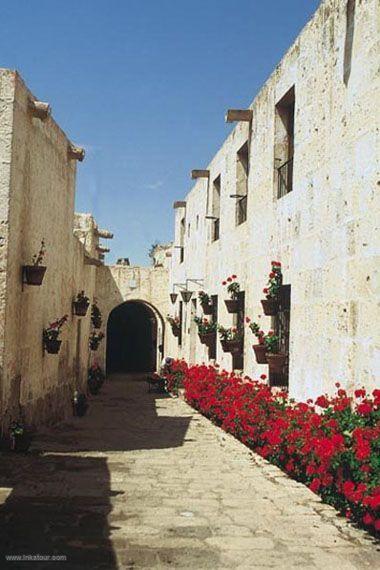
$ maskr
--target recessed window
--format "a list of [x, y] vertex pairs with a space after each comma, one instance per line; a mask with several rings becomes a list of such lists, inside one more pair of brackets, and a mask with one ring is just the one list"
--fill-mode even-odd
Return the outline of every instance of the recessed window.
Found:
[[214, 218], [212, 222], [212, 235], [211, 237], [212, 241], [217, 241], [220, 236], [220, 209], [221, 187], [221, 176], [219, 175], [213, 182], [213, 188], [212, 211], [212, 215]]
[[185, 237], [186, 227], [185, 222], [185, 218], [182, 218], [180, 224], [180, 263], [183, 263], [185, 256], [184, 249]]
[[249, 160], [249, 156], [248, 141], [238, 150], [236, 158], [236, 196], [235, 194], [236, 202], [236, 225], [239, 225], [245, 222], [247, 218], [247, 206], [248, 184]]
[[295, 91], [294, 85], [276, 105], [275, 120], [275, 162], [277, 193], [277, 198], [281, 198], [293, 190], [293, 166], [294, 144], [294, 130], [295, 108]]

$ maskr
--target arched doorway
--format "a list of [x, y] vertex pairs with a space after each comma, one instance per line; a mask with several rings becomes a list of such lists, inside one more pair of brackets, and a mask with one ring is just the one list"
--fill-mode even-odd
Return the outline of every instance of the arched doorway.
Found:
[[162, 342], [158, 347], [158, 326], [157, 317], [153, 308], [141, 301], [127, 301], [112, 310], [108, 318], [107, 331], [107, 372], [147, 372], [156, 370], [158, 358], [162, 349]]

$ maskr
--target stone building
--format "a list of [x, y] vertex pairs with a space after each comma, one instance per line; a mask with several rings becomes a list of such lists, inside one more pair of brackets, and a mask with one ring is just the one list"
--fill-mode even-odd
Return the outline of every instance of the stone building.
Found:
[[[51, 117], [49, 105], [37, 100], [27, 88], [17, 72], [1, 69], [0, 74], [0, 384], [2, 431], [6, 430], [10, 422], [21, 418], [31, 424], [55, 421], [71, 414], [71, 404], [74, 390], [86, 391], [88, 367], [96, 360], [105, 364], [108, 315], [120, 305], [119, 314], [135, 321], [132, 326], [141, 340], [146, 341], [148, 332], [151, 340], [145, 347], [144, 358], [149, 361], [148, 368], [155, 369], [164, 351], [164, 318], [168, 309], [168, 270], [162, 267], [142, 268], [123, 266], [106, 267], [102, 261], [108, 249], [99, 243], [99, 238], [112, 238], [112, 233], [99, 229], [91, 214], [74, 214], [76, 163], [84, 158], [84, 151], [74, 146]], [[102, 329], [106, 336], [97, 353], [89, 350], [89, 338], [92, 329], [90, 309], [85, 317], [75, 316], [72, 302], [82, 290], [93, 303], [95, 299], [102, 313]], [[58, 354], [48, 354], [43, 346], [42, 333], [46, 325], [67, 314], [69, 319], [62, 329], [62, 343]], [[33, 256], [39, 251], [42, 239], [47, 247], [43, 263], [47, 269], [41, 286], [25, 284], [24, 266], [32, 263]], [[117, 322], [109, 327], [115, 343], [119, 331]], [[115, 364], [128, 367], [128, 358]], [[117, 346], [124, 354], [131, 346]]]
[[[175, 236], [170, 279], [171, 292], [179, 294], [170, 312], [181, 320], [181, 335], [171, 338], [170, 353], [193, 362], [215, 360], [227, 369], [240, 369], [254, 377], [268, 373], [268, 366], [256, 363], [252, 347], [255, 340], [250, 330], [245, 326], [243, 351], [235, 356], [223, 351], [218, 341], [210, 349], [199, 341], [194, 316], [202, 314], [196, 294], [201, 288], [213, 298], [213, 319], [223, 326], [243, 325], [245, 316], [258, 320], [265, 331], [272, 329], [279, 334], [281, 348], [288, 358], [281, 374], [270, 374], [269, 382], [289, 386], [291, 396], [302, 399], [332, 390], [337, 380], [350, 389], [363, 384], [372, 389], [379, 377], [379, 212], [379, 40], [380, 6], [377, 0], [325, 0], [321, 5], [248, 108], [228, 110], [227, 119], [237, 124], [208, 165], [193, 165], [194, 186], [184, 200], [175, 203]], [[283, 270], [280, 310], [275, 317], [264, 316], [260, 302], [272, 260], [281, 261]], [[223, 301], [228, 297], [221, 281], [236, 273], [242, 290], [239, 313], [229, 314]], [[193, 291], [191, 299], [183, 299], [181, 295], [186, 289]]]

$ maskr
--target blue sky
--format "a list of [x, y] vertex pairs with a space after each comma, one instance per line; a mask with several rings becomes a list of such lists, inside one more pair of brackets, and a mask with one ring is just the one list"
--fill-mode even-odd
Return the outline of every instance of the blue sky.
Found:
[[171, 241], [173, 229], [173, 201], [184, 197], [192, 185], [188, 174], [192, 168], [201, 168], [207, 164], [232, 128], [223, 122], [226, 108], [247, 106], [319, 4], [319, 0], [129, 0], [2, 0], [0, 8], [0, 66], [18, 69], [35, 96], [51, 103], [54, 117], [73, 142], [86, 147], [86, 159], [78, 168], [77, 211], [93, 212], [100, 225], [113, 231], [115, 235], [107, 261], [111, 262], [118, 257], [130, 257], [132, 263], [147, 264], [147, 251], [153, 241]]

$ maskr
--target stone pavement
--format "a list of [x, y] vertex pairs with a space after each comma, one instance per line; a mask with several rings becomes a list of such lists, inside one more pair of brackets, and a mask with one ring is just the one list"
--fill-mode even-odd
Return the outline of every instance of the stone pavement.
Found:
[[[2, 455], [0, 459], [0, 541], [1, 553], [0, 568], [98, 569], [173, 568], [203, 569], [258, 568], [345, 570], [380, 568], [380, 549], [365, 532], [352, 527], [305, 487], [293, 481], [217, 428], [178, 399], [147, 393], [145, 384], [138, 376], [113, 377], [104, 387], [102, 394], [93, 398], [88, 415], [40, 433], [30, 455]], [[61, 555], [68, 557], [66, 562], [5, 562], [4, 554]]]

